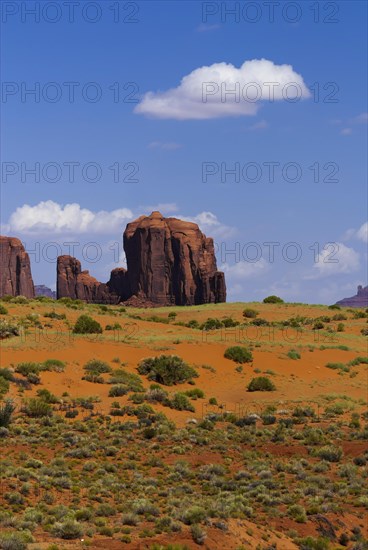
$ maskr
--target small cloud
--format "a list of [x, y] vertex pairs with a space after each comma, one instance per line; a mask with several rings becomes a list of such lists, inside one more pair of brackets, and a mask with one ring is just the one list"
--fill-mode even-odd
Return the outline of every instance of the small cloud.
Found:
[[140, 206], [139, 209], [144, 212], [150, 213], [155, 211], [159, 211], [163, 214], [174, 213], [178, 211], [178, 206], [174, 203], [157, 203], [159, 204], [152, 205], [148, 205]]
[[182, 145], [178, 143], [174, 142], [165, 142], [155, 141], [150, 143], [149, 142], [148, 148], [152, 149], [171, 150], [176, 150], [182, 148]]
[[254, 124], [249, 127], [249, 130], [253, 131], [265, 129], [269, 126], [266, 120], [262, 120]]
[[368, 114], [367, 112], [363, 112], [354, 118], [352, 120], [353, 123], [360, 124], [367, 124], [368, 122]]
[[219, 24], [215, 24], [209, 25], [211, 24], [207, 24], [201, 23], [196, 29], [196, 31], [201, 33], [206, 32], [214, 31], [219, 29], [220, 27], [220, 25]]
[[184, 76], [178, 86], [162, 92], [148, 91], [134, 110], [135, 113], [162, 119], [189, 120], [198, 120], [213, 119], [231, 116], [251, 116], [257, 113], [263, 100], [272, 103], [279, 101], [307, 99], [311, 95], [301, 75], [294, 71], [292, 66], [287, 64], [277, 65], [266, 59], [255, 59], [244, 62], [239, 68], [232, 64], [223, 62], [197, 68], [189, 74]]
[[356, 237], [360, 240], [366, 243], [368, 243], [368, 222], [365, 222], [359, 229], [356, 234]]
[[221, 240], [225, 240], [235, 235], [237, 231], [234, 227], [228, 226], [220, 222], [217, 217], [213, 212], [205, 211], [200, 213], [195, 216], [189, 216], [191, 217], [180, 215], [178, 216], [180, 219], [196, 223], [199, 227], [202, 232], [208, 236], [212, 237], [218, 241]]
[[347, 127], [343, 129], [342, 129], [340, 133], [342, 135], [351, 135], [352, 133], [352, 129]]
[[360, 266], [360, 257], [359, 253], [340, 242], [327, 244], [319, 254], [316, 261], [313, 266], [313, 272], [305, 276], [304, 279], [309, 280], [317, 279], [329, 276], [333, 276], [341, 274], [349, 274], [358, 270]]

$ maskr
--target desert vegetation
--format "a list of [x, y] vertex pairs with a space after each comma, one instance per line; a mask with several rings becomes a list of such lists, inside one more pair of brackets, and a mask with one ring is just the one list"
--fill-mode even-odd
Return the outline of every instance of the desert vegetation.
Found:
[[[226, 304], [208, 307], [147, 310], [85, 304], [66, 300], [53, 303], [47, 301], [6, 299], [1, 321], [16, 327], [18, 332], [3, 338], [0, 374], [0, 436], [3, 453], [0, 458], [0, 548], [60, 549], [75, 545], [136, 548], [141, 543], [150, 549], [239, 548], [361, 550], [367, 547], [365, 515], [367, 511], [368, 419], [366, 396], [367, 355], [365, 335], [366, 317], [349, 310], [332, 311], [321, 306], [301, 306], [273, 302], [262, 304]], [[47, 334], [63, 334], [62, 342], [51, 344], [40, 336], [47, 322]], [[74, 332], [79, 319], [85, 316], [93, 321], [81, 324], [98, 332]], [[118, 340], [111, 328], [120, 324]], [[334, 330], [343, 319], [345, 331]], [[129, 334], [121, 334], [127, 325]]]

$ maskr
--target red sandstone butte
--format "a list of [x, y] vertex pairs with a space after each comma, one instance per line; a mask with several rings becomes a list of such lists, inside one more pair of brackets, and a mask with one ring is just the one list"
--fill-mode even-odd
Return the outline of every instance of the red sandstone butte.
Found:
[[33, 299], [35, 295], [29, 257], [25, 250], [21, 241], [17, 238], [4, 236], [0, 236], [0, 297], [6, 295], [18, 296], [21, 295]]

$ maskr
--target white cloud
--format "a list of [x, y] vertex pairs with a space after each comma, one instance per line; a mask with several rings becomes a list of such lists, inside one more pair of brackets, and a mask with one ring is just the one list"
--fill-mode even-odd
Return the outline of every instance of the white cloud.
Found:
[[260, 121], [254, 124], [249, 127], [249, 130], [260, 130], [268, 128], [268, 124], [267, 121], [263, 120]]
[[159, 211], [163, 214], [174, 213], [178, 211], [178, 206], [174, 203], [159, 203], [155, 205], [148, 205], [140, 206], [140, 210], [144, 212], [145, 213], [150, 213], [155, 211]]
[[356, 237], [360, 240], [366, 243], [368, 243], [368, 222], [365, 222], [359, 229], [356, 234]]
[[[291, 65], [277, 65], [267, 59], [255, 59], [244, 62], [240, 68], [224, 62], [198, 68], [182, 78], [180, 86], [161, 92], [149, 92], [144, 95], [142, 101], [135, 107], [134, 112], [145, 115], [165, 119], [175, 119], [179, 120], [194, 119], [208, 119], [229, 116], [244, 116], [256, 114], [260, 106], [260, 101], [274, 101], [297, 97], [303, 99], [310, 97], [310, 93], [304, 82], [303, 77], [294, 71]], [[230, 90], [236, 90], [236, 94], [229, 94]]]
[[31, 234], [46, 234], [55, 233], [60, 234], [73, 233], [77, 234], [84, 233], [103, 233], [107, 234], [116, 232], [124, 228], [126, 223], [133, 218], [133, 214], [129, 209], [125, 208], [109, 211], [100, 211], [96, 212], [83, 208], [78, 203], [67, 204], [63, 206], [51, 200], [43, 201], [34, 206], [31, 206], [26, 204], [16, 209], [10, 217], [8, 226], [10, 231]]
[[364, 112], [360, 114], [353, 119], [353, 122], [359, 124], [367, 124], [368, 122], [368, 113], [366, 112]]
[[150, 143], [149, 142], [148, 148], [152, 149], [171, 150], [176, 150], [182, 148], [182, 145], [178, 143], [174, 142], [165, 142], [155, 141]]
[[348, 127], [347, 127], [343, 129], [342, 129], [340, 133], [342, 135], [351, 135], [352, 133], [352, 129]]
[[179, 218], [184, 220], [191, 221], [198, 224], [200, 230], [208, 236], [215, 238], [217, 240], [222, 239], [226, 239], [236, 234], [236, 230], [234, 227], [228, 226], [224, 224], [219, 221], [216, 215], [208, 211], [204, 211], [193, 217], [179, 216]]
[[326, 245], [322, 251], [319, 254], [316, 261], [313, 265], [313, 272], [303, 277], [306, 279], [315, 279], [342, 274], [349, 274], [358, 270], [360, 266], [360, 254], [342, 243], [338, 242], [336, 243], [332, 243], [332, 246]]

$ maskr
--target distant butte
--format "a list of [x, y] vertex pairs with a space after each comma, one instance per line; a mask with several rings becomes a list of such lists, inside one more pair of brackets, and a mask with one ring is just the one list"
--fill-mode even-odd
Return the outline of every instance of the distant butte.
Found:
[[29, 257], [25, 250], [21, 241], [17, 238], [4, 236], [0, 236], [0, 297], [6, 295], [17, 296], [21, 295], [30, 298], [34, 298], [35, 294]]
[[213, 239], [205, 236], [200, 230], [197, 224], [173, 218], [164, 218], [160, 212], [155, 211], [149, 216], [142, 216], [127, 225], [123, 237], [128, 269], [118, 268], [112, 270], [110, 280], [106, 283], [100, 283], [86, 271], [82, 271], [80, 261], [69, 256], [59, 256], [57, 263], [57, 298], [68, 297], [98, 303], [112, 303], [125, 302], [129, 304], [168, 306], [168, 305], [193, 305], [226, 301], [226, 290], [224, 274], [217, 270]]
[[345, 298], [335, 303], [338, 305], [346, 307], [368, 308], [368, 286], [364, 287], [360, 284], [357, 289], [357, 294], [354, 296], [349, 298]]

